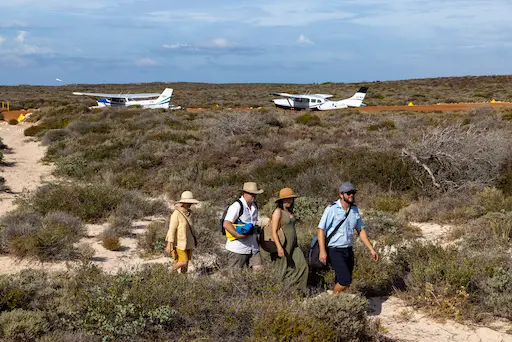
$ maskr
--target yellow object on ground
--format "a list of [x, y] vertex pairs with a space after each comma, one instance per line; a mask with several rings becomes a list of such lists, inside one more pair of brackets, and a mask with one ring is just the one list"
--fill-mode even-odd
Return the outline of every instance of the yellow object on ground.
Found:
[[17, 120], [20, 121], [22, 121], [24, 119], [24, 115], [22, 114], [20, 114]]
[[491, 103], [494, 103], [492, 104], [496, 103], [496, 100], [495, 99], [492, 99]]
[[413, 106], [415, 105], [411, 102], [409, 102], [408, 106]]

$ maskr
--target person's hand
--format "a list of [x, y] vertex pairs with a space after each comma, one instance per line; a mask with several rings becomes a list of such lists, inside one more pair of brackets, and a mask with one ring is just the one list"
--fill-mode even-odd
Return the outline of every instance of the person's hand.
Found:
[[234, 237], [239, 240], [239, 239], [243, 239], [243, 238], [247, 237], [247, 235], [236, 233], [238, 234]]
[[377, 252], [376, 251], [372, 249], [373, 250], [370, 250], [371, 255], [373, 260], [376, 262], [379, 260], [379, 256]]
[[327, 253], [325, 252], [320, 252], [319, 257], [320, 262], [324, 264], [324, 266], [327, 262]]
[[277, 253], [278, 251], [278, 256], [280, 257], [284, 257], [285, 255], [284, 249], [281, 247], [279, 249], [278, 247]]
[[173, 249], [173, 245], [172, 243], [168, 243], [165, 249], [166, 254], [169, 255], [171, 254], [171, 252], [174, 248]]

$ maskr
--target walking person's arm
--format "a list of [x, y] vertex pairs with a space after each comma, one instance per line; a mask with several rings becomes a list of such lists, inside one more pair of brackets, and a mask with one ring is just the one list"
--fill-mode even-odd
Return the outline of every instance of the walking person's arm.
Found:
[[170, 255], [172, 250], [175, 248], [175, 243], [177, 239], [177, 232], [178, 224], [179, 224], [177, 216], [173, 213], [170, 218], [169, 228], [166, 237], [167, 245], [165, 250], [168, 256], [169, 255]]
[[321, 263], [326, 264], [327, 262], [327, 253], [325, 243], [325, 231], [319, 228], [317, 228], [317, 234], [319, 247], [320, 251], [319, 255], [319, 259]]
[[368, 237], [368, 235], [365, 228], [360, 231], [360, 239], [369, 250], [372, 256], [372, 258], [374, 261], [378, 261], [379, 260], [379, 256], [377, 252], [374, 249]]
[[272, 215], [272, 236], [275, 244], [277, 248], [277, 252], [279, 257], [284, 257], [285, 253], [278, 236], [279, 223], [281, 220], [282, 216], [281, 209], [278, 208], [277, 207]]
[[332, 226], [332, 216], [330, 219], [329, 215], [330, 211], [330, 207], [327, 207], [324, 211], [320, 220], [317, 231], [317, 235], [319, 247], [319, 259], [321, 263], [326, 264], [327, 262], [326, 238], [326, 232], [328, 227]]

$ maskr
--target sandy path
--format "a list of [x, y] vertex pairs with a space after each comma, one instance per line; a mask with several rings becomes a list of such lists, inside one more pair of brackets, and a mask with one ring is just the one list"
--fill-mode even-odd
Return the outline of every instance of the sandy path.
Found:
[[9, 164], [14, 164], [10, 166], [0, 166], [0, 175], [6, 179], [6, 186], [10, 188], [11, 193], [0, 193], [0, 216], [13, 209], [12, 203], [16, 196], [24, 190], [34, 190], [44, 181], [52, 180], [51, 173], [54, 168], [50, 165], [44, 165], [40, 161], [44, 156], [45, 152], [45, 148], [28, 137], [23, 136], [23, 131], [30, 125], [23, 123], [16, 125], [9, 125], [5, 122], [0, 124], [0, 136], [5, 144], [9, 147], [9, 151], [4, 152], [4, 161]]
[[460, 324], [454, 321], [437, 322], [418, 311], [406, 306], [403, 301], [395, 297], [384, 298], [382, 297], [375, 297], [370, 302], [371, 316], [381, 319], [382, 326], [386, 329], [385, 335], [389, 337], [400, 341], [431, 342], [442, 342], [446, 341], [461, 342], [512, 342], [512, 335], [504, 332], [502, 330], [512, 329], [512, 324], [502, 324], [499, 331], [484, 327]]
[[[512, 322], [501, 322], [495, 326], [496, 330], [487, 327], [475, 326], [470, 323], [462, 324], [451, 320], [447, 320], [443, 322], [438, 322], [428, 316], [420, 311], [407, 306], [406, 302], [396, 297], [393, 296], [389, 297], [375, 297], [370, 299], [370, 315], [381, 320], [381, 324], [386, 329], [385, 336], [402, 341], [433, 342], [449, 341], [458, 342], [512, 342], [512, 334], [506, 333], [512, 331]], [[423, 235], [419, 239], [425, 241], [430, 241], [436, 243], [442, 243], [442, 239], [453, 227], [449, 225], [441, 225], [429, 222], [416, 223], [411, 221], [411, 224], [421, 229]]]

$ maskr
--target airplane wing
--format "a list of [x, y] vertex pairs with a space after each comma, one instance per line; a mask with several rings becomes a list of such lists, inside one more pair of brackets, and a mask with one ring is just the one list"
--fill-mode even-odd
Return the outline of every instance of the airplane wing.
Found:
[[128, 98], [132, 99], [143, 98], [156, 97], [160, 96], [160, 93], [155, 93], [133, 94], [119, 94], [97, 93], [75, 92], [72, 93], [75, 95], [79, 95], [96, 97], [107, 98]]
[[302, 95], [297, 95], [286, 93], [271, 93], [271, 95], [279, 96], [288, 97], [299, 97]]
[[333, 95], [329, 94], [313, 94], [317, 97], [323, 98], [324, 99], [333, 97]]
[[300, 98], [322, 98], [324, 99], [329, 98], [334, 96], [330, 94], [311, 94], [305, 95], [307, 94], [298, 94], [280, 93], [272, 93], [271, 95], [287, 97]]

